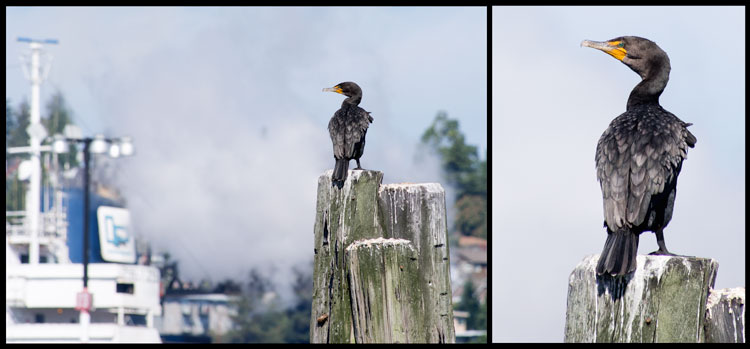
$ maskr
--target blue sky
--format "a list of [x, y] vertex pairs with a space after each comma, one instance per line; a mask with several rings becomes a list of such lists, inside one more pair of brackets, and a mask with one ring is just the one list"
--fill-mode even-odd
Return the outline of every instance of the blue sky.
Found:
[[331, 142], [326, 127], [331, 116], [339, 108], [344, 97], [321, 90], [343, 81], [356, 81], [363, 89], [362, 105], [375, 119], [369, 130], [362, 167], [384, 171], [384, 183], [441, 181], [435, 159], [428, 157], [417, 163], [414, 156], [420, 136], [441, 109], [459, 121], [469, 143], [479, 146], [484, 159], [487, 140], [487, 11], [485, 7], [463, 8], [101, 8], [75, 7], [71, 8], [6, 8], [6, 97], [15, 105], [30, 94], [18, 57], [28, 46], [16, 41], [18, 36], [59, 39], [59, 45], [48, 46], [48, 53], [54, 57], [48, 79], [41, 89], [43, 104], [56, 88], [63, 92], [84, 135], [131, 136], [137, 151], [135, 157], [111, 161], [111, 173], [127, 199], [136, 231], [159, 248], [167, 248], [180, 262], [185, 278], [219, 278], [238, 275], [253, 266], [274, 266], [277, 274], [288, 276], [290, 266], [311, 262], [317, 177], [333, 165]]
[[[669, 55], [672, 67], [669, 83], [660, 99], [661, 104], [684, 121], [695, 124], [689, 128], [698, 140], [683, 164], [673, 218], [665, 232], [666, 245], [673, 253], [714, 258], [719, 264], [716, 288], [745, 286], [745, 8], [731, 7], [494, 7], [492, 19], [492, 99], [492, 190], [493, 341], [534, 341], [557, 342], [563, 341], [568, 278], [577, 263], [588, 255], [600, 253], [605, 240], [600, 187], [596, 179], [594, 156], [597, 141], [612, 119], [624, 111], [627, 97], [640, 78], [628, 67], [600, 51], [580, 47], [581, 40], [606, 40], [625, 35], [634, 35], [652, 39]], [[639, 255], [658, 249], [653, 233], [645, 233], [640, 238]]]

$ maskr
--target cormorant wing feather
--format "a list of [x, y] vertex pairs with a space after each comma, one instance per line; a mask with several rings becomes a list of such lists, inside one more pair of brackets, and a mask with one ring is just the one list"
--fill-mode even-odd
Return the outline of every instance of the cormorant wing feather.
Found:
[[372, 118], [365, 110], [357, 106], [351, 106], [347, 107], [343, 107], [336, 112], [330, 121], [328, 127], [333, 144], [334, 156], [337, 160], [341, 158], [352, 159], [355, 153], [355, 145], [363, 140]]
[[[687, 147], [695, 145], [695, 137], [685, 128], [685, 124], [675, 116], [658, 106], [650, 106], [641, 110], [630, 110], [615, 118], [600, 139], [596, 151], [597, 176], [602, 188], [604, 207], [605, 222], [612, 231], [623, 226], [641, 226], [646, 219], [652, 220], [653, 196], [662, 194], [673, 195], [665, 192], [665, 188], [672, 190], [676, 184], [676, 179], [680, 171], [682, 162], [687, 157]], [[666, 224], [670, 217], [665, 217]], [[667, 215], [671, 216], [669, 207]]]

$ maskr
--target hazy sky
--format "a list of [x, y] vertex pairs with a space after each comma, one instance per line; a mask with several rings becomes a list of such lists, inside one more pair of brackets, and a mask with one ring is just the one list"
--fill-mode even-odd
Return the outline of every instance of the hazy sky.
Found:
[[128, 202], [136, 232], [180, 260], [182, 277], [196, 279], [244, 276], [249, 267], [275, 265], [277, 275], [288, 275], [290, 265], [307, 265], [313, 258], [313, 231], [317, 178], [334, 164], [327, 123], [345, 97], [320, 91], [342, 81], [355, 81], [363, 88], [362, 106], [374, 116], [361, 166], [385, 172], [384, 183], [441, 181], [434, 159], [415, 162], [415, 150], [421, 135], [441, 109], [457, 120], [469, 143], [479, 146], [484, 159], [487, 139], [487, 8], [462, 8], [6, 8], [6, 95], [15, 106], [30, 93], [18, 58], [28, 45], [16, 42], [18, 36], [59, 39], [59, 45], [48, 46], [48, 53], [54, 56], [49, 77], [42, 90], [43, 104], [55, 89], [62, 91], [85, 135], [132, 136], [137, 156], [116, 160], [116, 180]]
[[[745, 286], [745, 9], [736, 7], [705, 8], [621, 7], [493, 7], [492, 41], [492, 118], [492, 205], [493, 341], [563, 341], [568, 278], [574, 267], [587, 255], [600, 253], [605, 241], [600, 187], [596, 179], [594, 156], [597, 141], [612, 119], [624, 111], [627, 97], [640, 78], [631, 69], [601, 51], [579, 47], [583, 39], [603, 41], [624, 35], [635, 35], [651, 39], [669, 54], [672, 69], [669, 82], [659, 102], [684, 121], [695, 124], [689, 128], [698, 140], [683, 164], [673, 218], [665, 232], [666, 246], [674, 253], [714, 258], [719, 264], [716, 288]], [[657, 250], [654, 234], [648, 232], [640, 238], [639, 255]]]

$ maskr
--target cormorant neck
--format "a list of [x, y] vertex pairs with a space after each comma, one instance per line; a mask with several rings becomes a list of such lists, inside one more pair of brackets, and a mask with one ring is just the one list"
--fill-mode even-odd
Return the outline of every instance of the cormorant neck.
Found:
[[659, 104], [659, 98], [666, 86], [669, 79], [670, 65], [668, 61], [662, 61], [662, 62], [652, 65], [649, 70], [641, 73], [639, 72], [643, 80], [632, 90], [627, 103], [627, 109], [642, 104]]
[[359, 95], [350, 96], [343, 101], [342, 106], [348, 104], [355, 105], [355, 106], [359, 104], [361, 102], [362, 96], [361, 94], [357, 94]]

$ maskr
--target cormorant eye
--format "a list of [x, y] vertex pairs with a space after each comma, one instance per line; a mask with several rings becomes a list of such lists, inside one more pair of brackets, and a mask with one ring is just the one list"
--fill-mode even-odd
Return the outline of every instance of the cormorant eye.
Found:
[[621, 48], [624, 47], [624, 42], [619, 42], [617, 46]]

